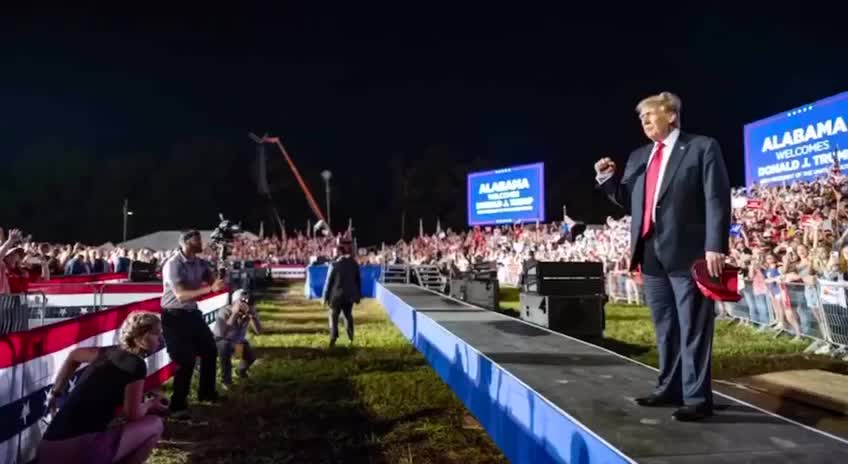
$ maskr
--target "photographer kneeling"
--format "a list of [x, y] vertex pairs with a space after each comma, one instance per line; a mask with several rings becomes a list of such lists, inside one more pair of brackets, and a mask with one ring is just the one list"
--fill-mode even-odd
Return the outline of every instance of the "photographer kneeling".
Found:
[[226, 284], [220, 279], [213, 280], [212, 270], [207, 262], [197, 257], [203, 249], [200, 233], [195, 230], [187, 232], [180, 237], [180, 251], [163, 264], [163, 294], [161, 300], [164, 335], [169, 356], [177, 363], [170, 406], [173, 418], [179, 419], [188, 417], [188, 408], [187, 399], [197, 356], [201, 357], [198, 397], [200, 401], [214, 402], [220, 400], [215, 387], [217, 349], [213, 335], [197, 305], [198, 298], [224, 289]]
[[[159, 349], [162, 332], [161, 322], [157, 314], [139, 311], [129, 314], [120, 329], [120, 342], [118, 346], [96, 348], [77, 348], [71, 352], [58, 373], [51, 394], [49, 406], [53, 419], [45, 433], [37, 451], [38, 461], [45, 463], [61, 462], [74, 463], [143, 463], [157, 445], [163, 430], [162, 419], [155, 414], [166, 414], [167, 406], [159, 396], [143, 401], [143, 391], [147, 368], [144, 358]], [[62, 407], [56, 414], [57, 400], [65, 394], [69, 380], [82, 363], [90, 363], [75, 388], [64, 402]], [[114, 419], [115, 409], [121, 405], [128, 423], [109, 428], [109, 423]]]
[[253, 350], [246, 338], [248, 325], [252, 326], [253, 331], [257, 334], [261, 333], [261, 327], [252, 296], [243, 290], [239, 290], [233, 294], [233, 302], [231, 306], [223, 308], [218, 311], [215, 329], [215, 337], [222, 370], [222, 383], [225, 389], [232, 385], [232, 357], [234, 353], [239, 354], [241, 359], [238, 370], [238, 378], [246, 378], [248, 369], [256, 360]]

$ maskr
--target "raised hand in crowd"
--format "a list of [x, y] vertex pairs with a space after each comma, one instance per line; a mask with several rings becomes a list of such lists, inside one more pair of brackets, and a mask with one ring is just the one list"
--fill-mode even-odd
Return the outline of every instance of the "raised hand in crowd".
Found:
[[20, 230], [16, 229], [13, 229], [9, 231], [7, 239], [0, 244], [0, 258], [5, 257], [8, 252], [21, 240], [22, 234]]
[[13, 229], [9, 231], [8, 240], [9, 241], [14, 243], [15, 244], [21, 241], [23, 237], [23, 236], [22, 232], [18, 229]]

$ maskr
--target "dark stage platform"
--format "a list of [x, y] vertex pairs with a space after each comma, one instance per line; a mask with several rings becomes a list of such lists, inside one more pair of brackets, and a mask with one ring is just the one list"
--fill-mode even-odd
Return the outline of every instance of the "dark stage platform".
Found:
[[[758, 463], [848, 463], [848, 442], [757, 409], [729, 397], [717, 395], [717, 416], [699, 423], [682, 423], [672, 420], [670, 408], [643, 408], [633, 404], [633, 397], [650, 392], [656, 380], [656, 370], [594, 345], [549, 331], [497, 313], [477, 308], [415, 286], [405, 285], [385, 285], [378, 289], [378, 296], [395, 322], [477, 417], [512, 462]], [[574, 432], [559, 438], [556, 430], [573, 423]], [[542, 413], [540, 406], [562, 417], [533, 418]], [[511, 443], [520, 432], [528, 435], [523, 444]], [[527, 449], [540, 445], [545, 451]], [[560, 440], [568, 445], [558, 446]]]

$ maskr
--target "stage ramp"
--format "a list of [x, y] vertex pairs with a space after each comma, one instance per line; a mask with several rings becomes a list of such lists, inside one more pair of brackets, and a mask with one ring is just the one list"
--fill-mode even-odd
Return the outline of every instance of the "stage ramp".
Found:
[[669, 408], [643, 408], [633, 404], [633, 397], [649, 392], [655, 384], [656, 370], [602, 348], [490, 311], [484, 310], [417, 286], [377, 283], [376, 295], [397, 327], [409, 339], [477, 419], [512, 463], [653, 463], [848, 463], [848, 442], [721, 395], [715, 397], [720, 410], [714, 417], [698, 423], [674, 422]]

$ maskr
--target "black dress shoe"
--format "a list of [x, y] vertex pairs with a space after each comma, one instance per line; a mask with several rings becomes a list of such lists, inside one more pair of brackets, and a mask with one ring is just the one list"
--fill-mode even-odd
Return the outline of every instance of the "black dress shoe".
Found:
[[634, 399], [639, 406], [648, 407], [659, 407], [676, 406], [680, 406], [681, 403], [670, 400], [662, 396], [652, 395]]
[[712, 407], [704, 405], [699, 405], [697, 406], [684, 406], [673, 413], [672, 416], [675, 420], [682, 422], [692, 422], [699, 421], [712, 416], [713, 415], [713, 411]]

